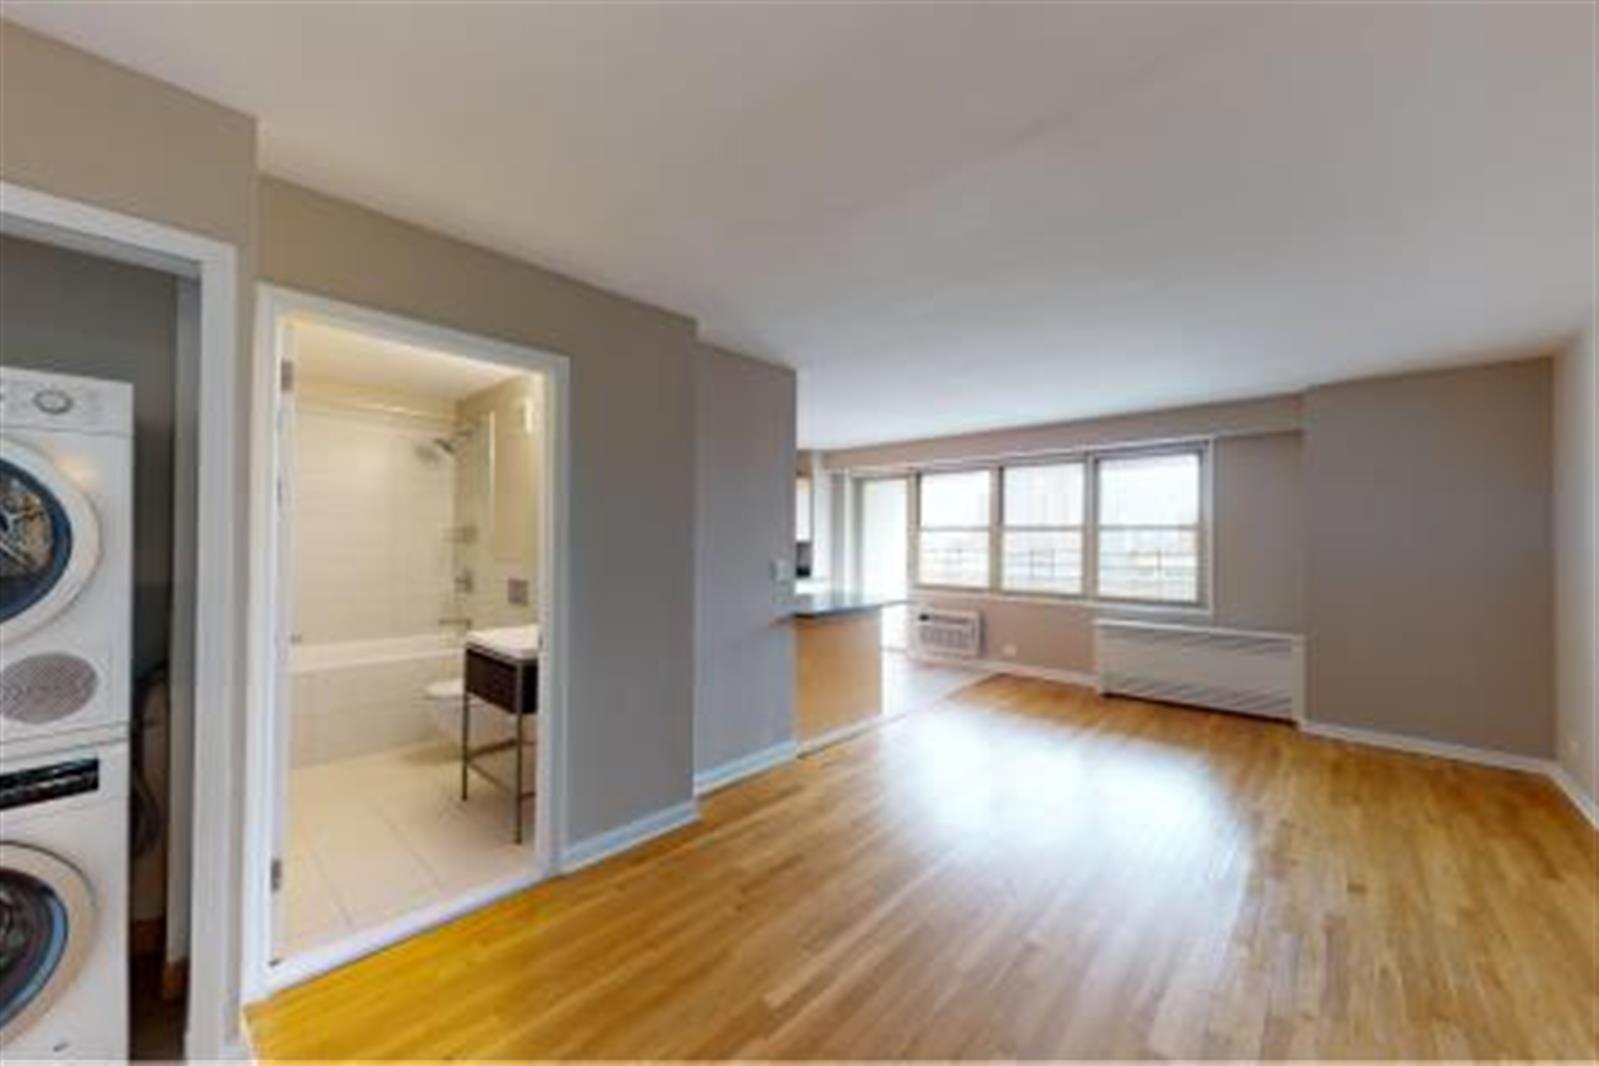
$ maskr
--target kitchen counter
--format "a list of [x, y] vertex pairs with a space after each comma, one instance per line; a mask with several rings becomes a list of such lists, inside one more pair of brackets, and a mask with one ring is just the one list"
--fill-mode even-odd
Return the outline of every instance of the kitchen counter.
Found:
[[805, 749], [815, 748], [840, 740], [869, 726], [882, 712], [881, 609], [903, 603], [902, 599], [838, 590], [823, 590], [794, 597], [791, 613], [795, 634], [795, 737]]
[[797, 595], [794, 600], [791, 612], [794, 617], [809, 618], [873, 611], [905, 603], [906, 599], [837, 590], [828, 590]]

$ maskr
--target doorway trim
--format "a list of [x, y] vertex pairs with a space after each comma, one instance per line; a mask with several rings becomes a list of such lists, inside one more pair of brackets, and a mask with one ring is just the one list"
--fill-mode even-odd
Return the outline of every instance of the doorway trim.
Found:
[[[562, 355], [274, 285], [257, 285], [252, 392], [249, 551], [251, 587], [262, 591], [248, 603], [247, 733], [245, 739], [245, 813], [241, 974], [242, 1003], [260, 1000], [278, 989], [338, 967], [550, 877], [560, 870], [564, 851], [569, 579], [570, 362]], [[547, 505], [540, 517], [539, 604], [541, 639], [534, 843], [528, 872], [300, 957], [272, 963], [271, 863], [277, 820], [287, 814], [277, 809], [274, 729], [281, 687], [278, 574], [282, 509], [277, 490], [282, 465], [278, 429], [285, 325], [291, 316], [316, 320], [373, 336], [542, 374], [547, 386], [547, 425], [543, 464]]]
[[243, 631], [237, 608], [242, 592], [235, 548], [239, 530], [236, 421], [240, 323], [238, 254], [234, 246], [217, 239], [0, 180], [0, 232], [96, 256], [153, 268], [198, 284], [198, 448], [192, 560], [178, 559], [179, 568], [192, 563], [194, 575], [193, 707], [211, 710], [194, 716], [191, 884], [205, 884], [207, 892], [190, 892], [190, 965], [185, 1050], [190, 1059], [237, 1058], [243, 1053], [230, 955], [237, 885], [233, 840], [238, 822], [232, 787], [237, 713], [237, 658]]

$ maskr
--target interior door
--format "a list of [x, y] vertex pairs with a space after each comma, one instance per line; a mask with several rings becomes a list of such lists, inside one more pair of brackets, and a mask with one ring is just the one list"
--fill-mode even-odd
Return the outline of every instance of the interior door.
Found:
[[276, 549], [273, 560], [274, 586], [278, 592], [273, 645], [274, 691], [272, 733], [273, 800], [272, 849], [270, 885], [271, 959], [278, 962], [288, 937], [284, 887], [290, 822], [290, 783], [295, 691], [291, 654], [293, 642], [293, 535], [296, 408], [294, 386], [293, 327], [285, 326], [280, 343], [280, 393], [276, 428], [277, 446], [277, 510]]
[[[902, 598], [908, 594], [909, 479], [905, 477], [868, 479], [860, 484], [860, 570], [862, 591], [869, 595]], [[904, 605], [885, 609], [882, 615], [882, 639], [884, 648], [899, 650], [906, 649], [908, 610]]]

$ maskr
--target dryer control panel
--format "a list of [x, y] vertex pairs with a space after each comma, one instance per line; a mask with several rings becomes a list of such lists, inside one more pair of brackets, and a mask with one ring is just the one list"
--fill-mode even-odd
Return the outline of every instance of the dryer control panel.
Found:
[[7, 429], [25, 428], [130, 435], [132, 431], [132, 386], [126, 383], [61, 374], [32, 371], [13, 367], [2, 367], [0, 371], [0, 425]]

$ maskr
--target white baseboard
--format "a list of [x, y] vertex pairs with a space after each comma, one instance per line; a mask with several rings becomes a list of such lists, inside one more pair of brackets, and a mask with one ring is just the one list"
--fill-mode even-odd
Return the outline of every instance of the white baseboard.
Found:
[[1360, 744], [1490, 766], [1547, 775], [1551, 765], [1549, 760], [1540, 758], [1379, 731], [1336, 725], [1322, 722], [1302, 721], [1299, 729], [1308, 734]]
[[562, 873], [570, 873], [594, 864], [696, 821], [699, 817], [698, 803], [692, 800], [681, 804], [652, 813], [625, 825], [584, 839], [567, 847], [559, 859], [559, 868]]
[[1036, 666], [1005, 660], [948, 657], [932, 655], [912, 651], [906, 653], [909, 658], [935, 665], [967, 668], [992, 674], [1002, 674], [1049, 681], [1090, 688], [1097, 688], [1098, 680], [1096, 673]]
[[1599, 831], [1599, 801], [1587, 794], [1576, 780], [1558, 763], [1552, 763], [1548, 771], [1548, 776], [1595, 829]]
[[694, 788], [696, 796], [709, 793], [793, 760], [797, 756], [798, 747], [795, 741], [791, 739], [725, 763], [695, 775]]

